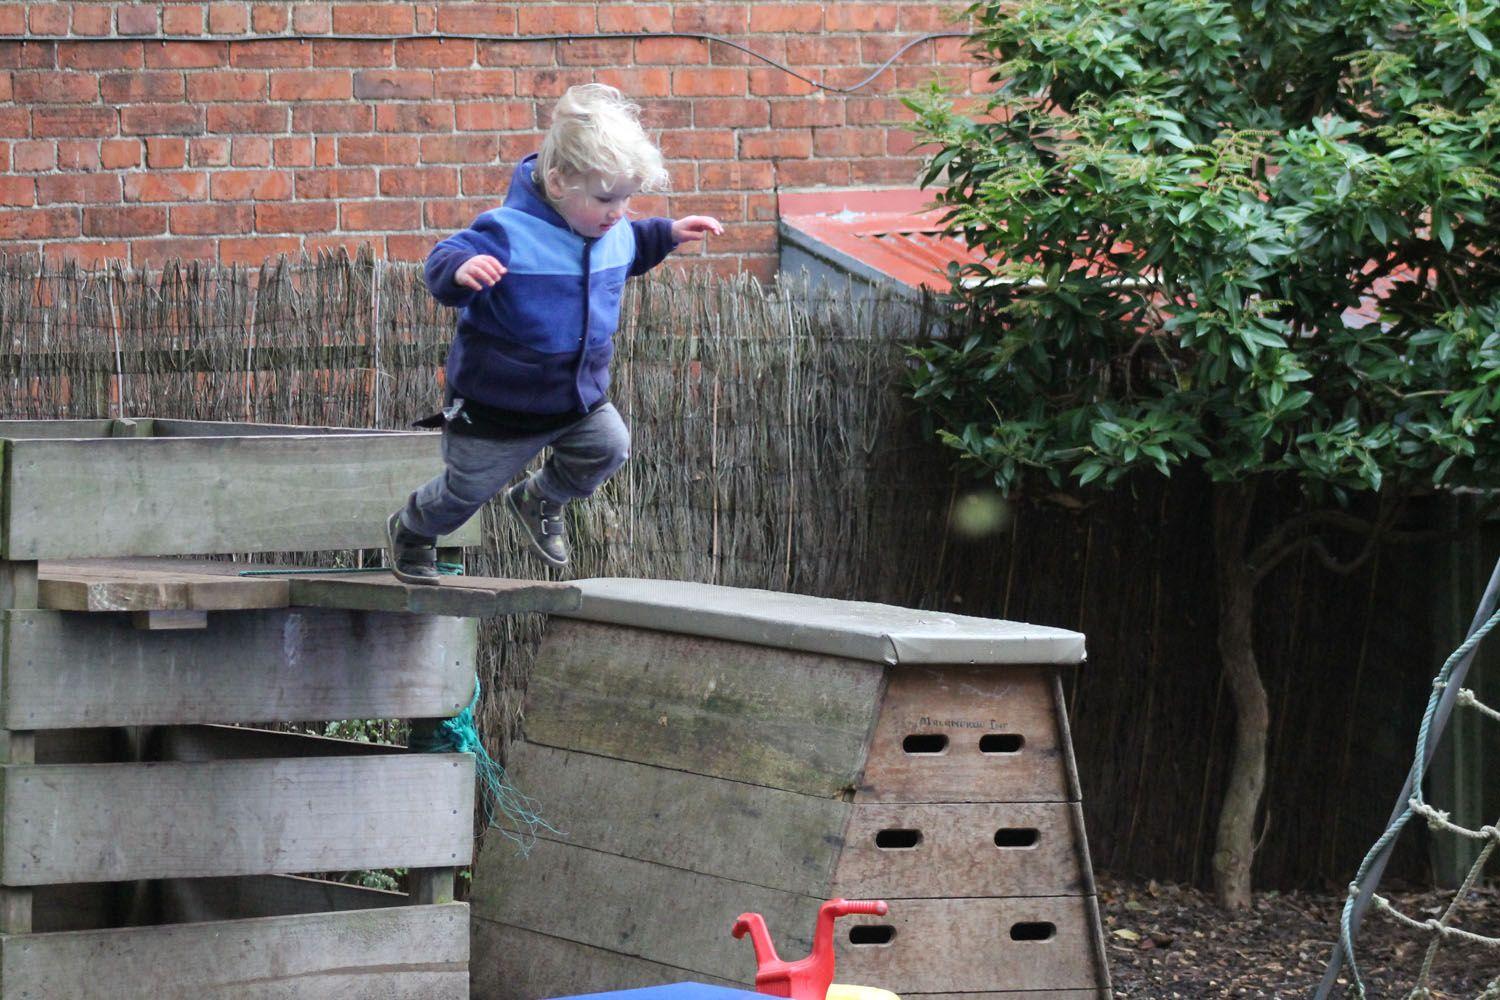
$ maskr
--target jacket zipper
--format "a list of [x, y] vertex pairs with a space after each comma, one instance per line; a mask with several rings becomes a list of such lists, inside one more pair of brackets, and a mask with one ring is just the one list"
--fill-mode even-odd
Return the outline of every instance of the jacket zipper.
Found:
[[588, 331], [590, 312], [590, 268], [591, 242], [585, 238], [583, 245], [582, 268], [583, 296], [582, 325], [578, 361], [575, 367], [574, 386], [579, 411], [585, 410], [579, 379], [586, 361]]

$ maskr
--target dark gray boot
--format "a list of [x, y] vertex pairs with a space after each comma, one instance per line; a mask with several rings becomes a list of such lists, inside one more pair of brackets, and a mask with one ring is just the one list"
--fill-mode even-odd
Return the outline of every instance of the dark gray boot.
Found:
[[562, 567], [569, 563], [569, 553], [562, 504], [547, 500], [532, 493], [528, 488], [529, 480], [524, 480], [505, 492], [505, 505], [523, 526], [533, 552], [551, 566]]
[[430, 585], [438, 583], [441, 576], [437, 568], [436, 540], [417, 535], [405, 527], [398, 511], [389, 518], [387, 528], [388, 542], [387, 555], [389, 567], [398, 580], [408, 584]]

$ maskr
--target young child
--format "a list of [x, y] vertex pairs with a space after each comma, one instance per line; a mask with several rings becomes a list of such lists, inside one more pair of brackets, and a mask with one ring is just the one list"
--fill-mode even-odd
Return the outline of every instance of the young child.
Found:
[[591, 495], [629, 456], [629, 431], [606, 395], [624, 281], [657, 265], [677, 246], [723, 230], [717, 219], [701, 216], [626, 220], [629, 199], [637, 193], [661, 190], [668, 181], [661, 154], [638, 123], [639, 110], [611, 86], [592, 84], [571, 87], [559, 100], [540, 150], [517, 165], [504, 205], [481, 215], [470, 227], [438, 243], [427, 259], [424, 278], [436, 301], [461, 310], [446, 367], [446, 406], [419, 426], [442, 426], [443, 473], [417, 489], [387, 523], [391, 568], [400, 580], [418, 585], [437, 582], [435, 538], [461, 526], [546, 447], [552, 452], [539, 471], [504, 492], [504, 504], [525, 528], [532, 550], [551, 566], [565, 566], [570, 558], [562, 513], [567, 502]]

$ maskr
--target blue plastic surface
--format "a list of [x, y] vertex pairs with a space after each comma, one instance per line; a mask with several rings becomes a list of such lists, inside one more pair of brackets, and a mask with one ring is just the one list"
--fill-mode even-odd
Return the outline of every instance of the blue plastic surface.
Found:
[[605, 992], [567, 997], [550, 998], [550, 1000], [765, 1000], [763, 995], [754, 992], [693, 982], [677, 983], [619, 991]]

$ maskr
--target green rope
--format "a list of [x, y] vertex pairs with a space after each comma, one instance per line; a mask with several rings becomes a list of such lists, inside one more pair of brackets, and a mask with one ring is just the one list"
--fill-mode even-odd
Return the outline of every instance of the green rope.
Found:
[[[557, 830], [538, 814], [536, 801], [511, 785], [503, 766], [494, 760], [485, 749], [475, 724], [475, 715], [481, 692], [479, 680], [476, 674], [474, 695], [468, 706], [456, 716], [439, 723], [430, 737], [412, 738], [411, 747], [420, 751], [471, 753], [475, 758], [476, 776], [479, 782], [486, 826], [499, 829], [502, 835], [516, 843], [522, 857], [527, 855], [540, 829], [556, 834]], [[506, 823], [497, 822], [502, 817]]]

